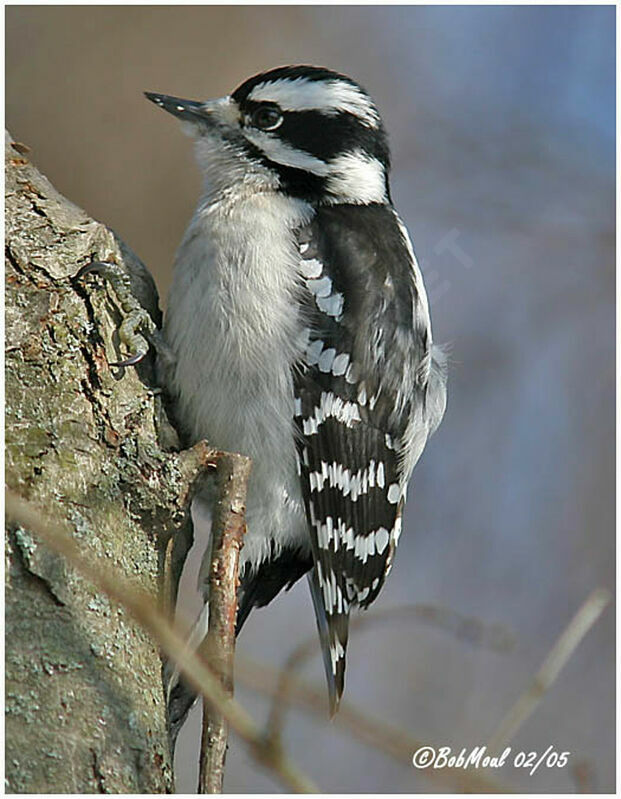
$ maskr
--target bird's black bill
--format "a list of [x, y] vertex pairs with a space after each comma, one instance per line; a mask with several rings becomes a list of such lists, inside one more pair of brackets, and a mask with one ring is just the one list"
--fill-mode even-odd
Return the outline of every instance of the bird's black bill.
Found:
[[199, 102], [166, 95], [149, 92], [144, 92], [145, 96], [159, 107], [179, 118], [196, 122], [197, 119], [204, 118], [203, 104]]

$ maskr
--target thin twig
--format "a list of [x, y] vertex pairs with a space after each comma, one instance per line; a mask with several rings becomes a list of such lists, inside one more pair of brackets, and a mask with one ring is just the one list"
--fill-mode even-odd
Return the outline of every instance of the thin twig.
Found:
[[[418, 603], [413, 605], [405, 605], [366, 612], [350, 620], [350, 631], [366, 629], [380, 623], [415, 620], [436, 627], [472, 644], [488, 647], [494, 651], [505, 653], [513, 648], [513, 637], [503, 626], [495, 624], [487, 624], [472, 616], [466, 616], [455, 611], [438, 605]], [[289, 656], [279, 674], [278, 686], [274, 696], [267, 725], [268, 734], [274, 741], [278, 741], [282, 732], [287, 705], [288, 690], [292, 679], [306, 661], [318, 651], [317, 636], [312, 636], [297, 646]]]
[[[413, 737], [404, 729], [388, 724], [354, 707], [346, 701], [341, 703], [339, 710], [330, 723], [371, 747], [375, 751], [380, 751], [401, 763], [411, 765], [413, 753], [428, 743]], [[427, 768], [422, 772], [425, 776], [453, 786], [456, 790], [477, 793], [511, 793], [506, 787], [472, 769], [448, 768], [440, 769]], [[274, 697], [278, 695], [280, 674], [273, 668], [239, 656], [236, 660], [236, 677], [237, 681], [258, 692]], [[324, 720], [327, 716], [325, 690], [296, 678], [291, 678], [287, 696], [287, 702]]]
[[582, 639], [597, 620], [611, 599], [610, 590], [603, 588], [596, 588], [587, 598], [556, 642], [529, 685], [509, 710], [489, 740], [488, 748], [492, 754], [499, 752], [513, 739], [518, 730], [534, 711], [546, 692], [554, 682]]
[[7, 517], [32, 532], [44, 541], [47, 546], [62, 555], [92, 584], [111, 599], [122, 604], [133, 617], [149, 632], [166, 654], [178, 664], [189, 684], [209, 701], [210, 705], [226, 718], [230, 726], [243, 740], [256, 760], [271, 770], [294, 792], [318, 793], [316, 786], [292, 764], [280, 748], [270, 746], [259, 728], [243, 708], [223, 691], [218, 680], [201, 657], [187, 646], [186, 639], [158, 608], [154, 598], [142, 590], [131, 585], [90, 553], [83, 555], [71, 536], [69, 524], [50, 519], [31, 503], [11, 491], [7, 491], [5, 504]]
[[[239, 554], [245, 532], [245, 504], [247, 483], [251, 466], [251, 460], [243, 455], [225, 453], [220, 456], [217, 463], [218, 501], [215, 507], [211, 533], [211, 557], [209, 577], [209, 624], [207, 637], [201, 649], [220, 681], [222, 687], [228, 696], [233, 697], [233, 666], [235, 646]], [[199, 775], [199, 793], [222, 793], [228, 736], [228, 721], [204, 698], [203, 703], [203, 721]]]

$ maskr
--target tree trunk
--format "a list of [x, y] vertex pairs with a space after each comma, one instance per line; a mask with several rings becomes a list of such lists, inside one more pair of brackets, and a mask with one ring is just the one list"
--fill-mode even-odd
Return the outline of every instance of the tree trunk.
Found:
[[[9, 488], [35, 503], [52, 518], [68, 521], [80, 546], [158, 599], [167, 551], [179, 562], [189, 543], [188, 503], [202, 466], [188, 453], [167, 452], [175, 438], [154, 391], [152, 363], [141, 364], [140, 369], [114, 369], [109, 363], [122, 359], [117, 332], [122, 315], [113, 287], [97, 275], [75, 281], [77, 269], [92, 260], [115, 261], [130, 273], [133, 292], [159, 325], [156, 289], [147, 270], [112, 232], [63, 198], [24, 156], [25, 148], [7, 139], [6, 152], [6, 478]], [[6, 775], [8, 792], [51, 793], [167, 793], [174, 789], [158, 647], [122, 608], [112, 604], [59, 557], [46, 550], [28, 530], [9, 524], [6, 548]], [[175, 547], [168, 546], [175, 532]]]

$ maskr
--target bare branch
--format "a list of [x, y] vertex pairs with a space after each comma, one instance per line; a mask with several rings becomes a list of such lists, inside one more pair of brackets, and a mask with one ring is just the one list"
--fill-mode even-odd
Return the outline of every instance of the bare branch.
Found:
[[556, 642], [531, 682], [507, 713], [490, 739], [488, 749], [493, 753], [500, 752], [515, 735], [524, 722], [531, 716], [547, 691], [554, 682], [582, 639], [598, 619], [610, 600], [610, 592], [605, 588], [597, 588], [590, 594]]
[[279, 747], [270, 746], [253, 720], [240, 705], [226, 695], [219, 682], [202, 658], [188, 647], [185, 638], [157, 607], [147, 593], [132, 586], [90, 553], [88, 557], [82, 554], [72, 538], [67, 525], [49, 518], [32, 504], [11, 491], [6, 492], [6, 512], [8, 517], [41, 538], [50, 548], [64, 556], [79, 572], [110, 598], [122, 604], [153, 637], [167, 655], [176, 661], [189, 683], [209, 701], [210, 705], [226, 718], [231, 727], [242, 738], [257, 761], [273, 771], [293, 792], [318, 793], [313, 783], [296, 768]]
[[[239, 553], [246, 530], [245, 521], [245, 507], [247, 483], [251, 467], [251, 459], [237, 454], [222, 453], [218, 458], [217, 471], [219, 498], [215, 508], [211, 534], [211, 558], [209, 578], [209, 622], [208, 633], [201, 650], [216, 674], [224, 691], [229, 697], [233, 697], [233, 668], [236, 626]], [[221, 793], [224, 776], [225, 762], [228, 739], [228, 725], [226, 717], [217, 711], [205, 698], [203, 702], [203, 722], [199, 777], [199, 793]]]
[[[367, 612], [350, 620], [350, 631], [366, 629], [380, 623], [415, 620], [436, 627], [472, 644], [487, 647], [495, 651], [504, 653], [509, 651], [514, 647], [513, 636], [501, 625], [489, 625], [474, 617], [464, 615], [445, 607], [423, 603], [411, 605], [406, 605]], [[287, 659], [279, 675], [278, 686], [274, 696], [267, 726], [269, 736], [276, 742], [279, 738], [284, 725], [284, 718], [287, 707], [289, 687], [295, 674], [318, 650], [318, 639], [314, 636], [307, 639], [294, 649]]]
[[[344, 701], [330, 723], [377, 751], [381, 751], [403, 764], [411, 765], [414, 752], [427, 743], [410, 735], [406, 730], [386, 723], [354, 707]], [[511, 793], [506, 787], [472, 769], [451, 768], [437, 769], [430, 768], [422, 772], [427, 777], [452, 785], [456, 790], [477, 793]], [[275, 669], [238, 656], [236, 663], [236, 678], [252, 689], [274, 697], [279, 694], [279, 674]], [[325, 690], [292, 677], [289, 684], [287, 702], [325, 720], [326, 716]]]

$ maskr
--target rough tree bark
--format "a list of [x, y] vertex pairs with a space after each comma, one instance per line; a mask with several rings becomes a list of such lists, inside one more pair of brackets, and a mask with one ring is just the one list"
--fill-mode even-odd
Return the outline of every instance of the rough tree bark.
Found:
[[[114, 260], [130, 273], [133, 292], [159, 323], [158, 297], [148, 271], [111, 231], [62, 197], [25, 157], [24, 148], [7, 139], [6, 148], [6, 475], [8, 487], [43, 508], [51, 517], [69, 521], [79, 544], [158, 599], [165, 558], [178, 564], [190, 542], [188, 510], [191, 493], [204, 468], [194, 451], [171, 453], [174, 433], [161, 410], [149, 363], [122, 371], [109, 365], [121, 359], [117, 331], [122, 317], [113, 287], [96, 275], [77, 282], [77, 269], [92, 260]], [[162, 793], [174, 790], [159, 653], [151, 638], [119, 607], [114, 606], [60, 558], [47, 551], [28, 530], [8, 524], [6, 542], [6, 778], [9, 792], [83, 793], [87, 792]]]

